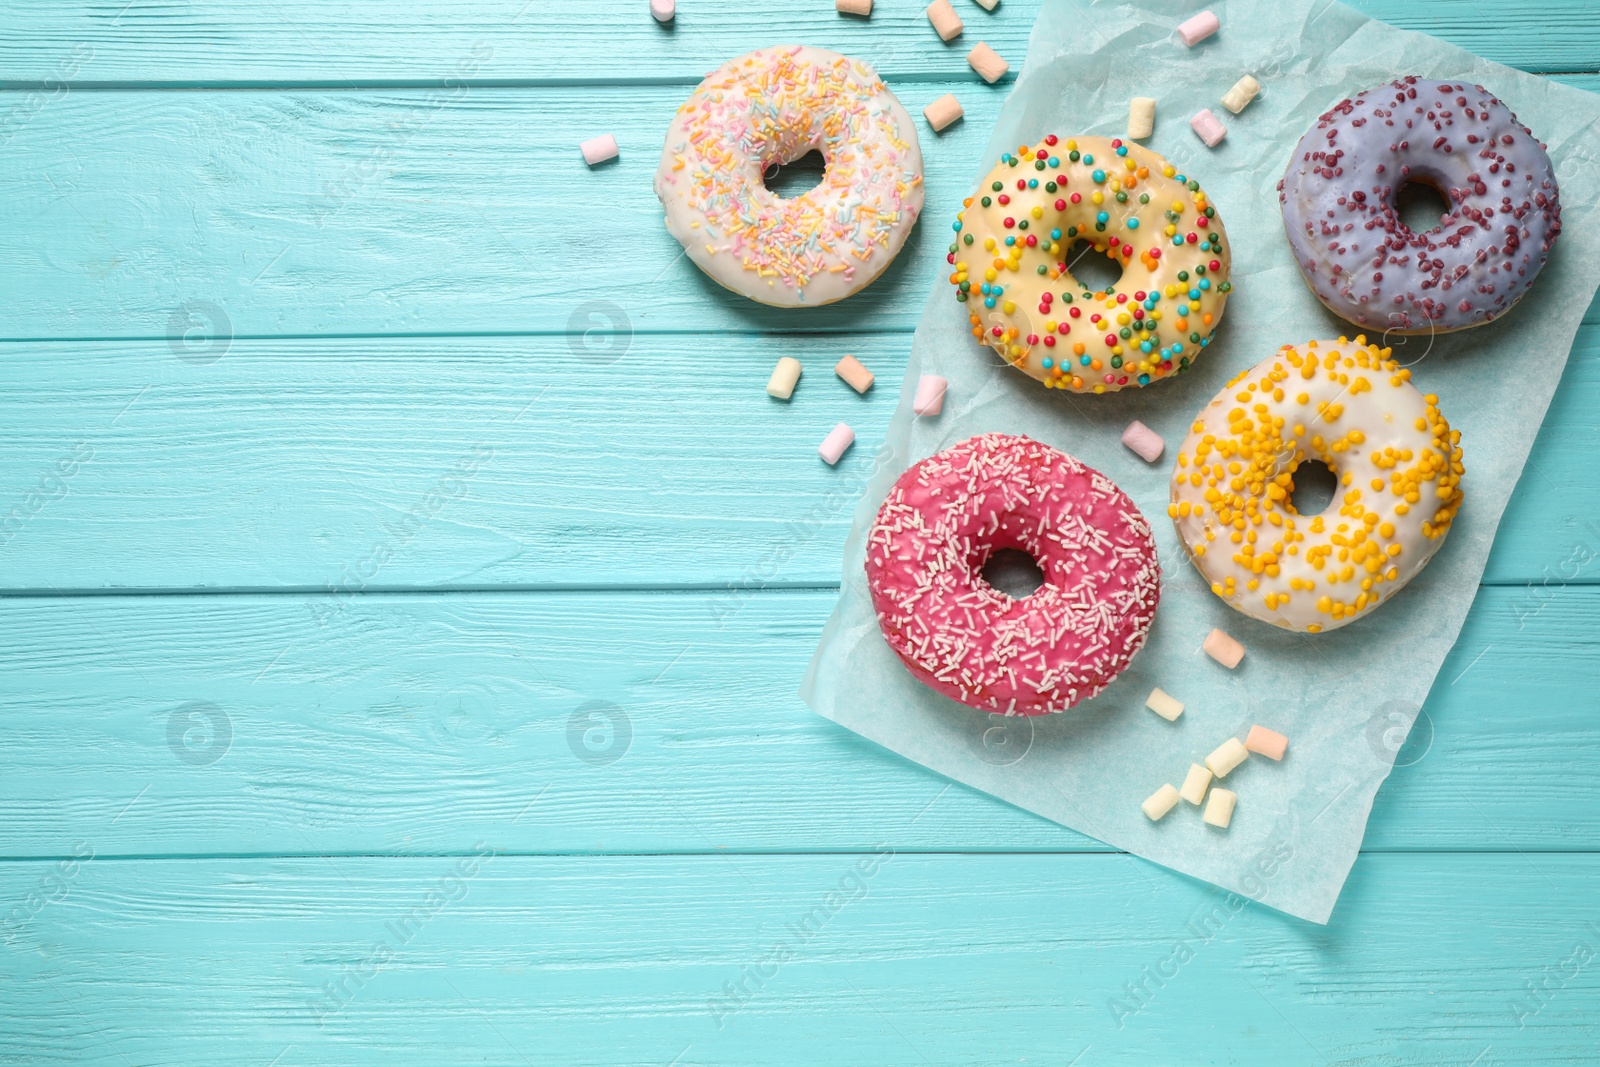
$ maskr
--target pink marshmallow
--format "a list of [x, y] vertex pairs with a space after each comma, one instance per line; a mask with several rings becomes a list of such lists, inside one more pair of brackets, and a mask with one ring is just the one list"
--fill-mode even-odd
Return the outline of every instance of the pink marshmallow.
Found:
[[1192, 47], [1217, 32], [1220, 26], [1219, 18], [1209, 10], [1196, 15], [1179, 25], [1177, 32], [1187, 47]]
[[830, 465], [836, 464], [848, 448], [853, 444], [855, 437], [854, 431], [848, 424], [841, 422], [828, 434], [819, 447], [819, 455]]
[[1219, 663], [1230, 670], [1236, 668], [1246, 652], [1243, 645], [1219, 629], [1213, 629], [1202, 644], [1204, 652]]
[[663, 23], [671, 21], [675, 18], [675, 0], [650, 0], [650, 11], [655, 20]]
[[1123, 444], [1147, 462], [1153, 463], [1160, 457], [1164, 449], [1164, 439], [1140, 421], [1134, 420], [1125, 429], [1121, 438]]
[[913, 403], [913, 411], [918, 416], [936, 416], [941, 413], [943, 401], [948, 384], [947, 379], [938, 376], [924, 375], [919, 380]]
[[1245, 749], [1274, 760], [1282, 760], [1285, 754], [1288, 742], [1287, 737], [1275, 731], [1253, 724], [1245, 741]]
[[584, 141], [580, 146], [583, 157], [588, 165], [593, 166], [618, 156], [619, 148], [614, 136], [610, 134], [606, 134]]
[[1208, 109], [1202, 109], [1191, 118], [1190, 123], [1194, 131], [1208, 147], [1214, 147], [1223, 140], [1227, 132], [1226, 128], [1213, 112]]

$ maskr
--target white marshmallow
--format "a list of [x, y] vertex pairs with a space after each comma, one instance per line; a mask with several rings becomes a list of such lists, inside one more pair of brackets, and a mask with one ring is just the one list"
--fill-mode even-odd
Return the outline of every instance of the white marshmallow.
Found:
[[1212, 789], [1203, 814], [1203, 822], [1221, 828], [1228, 828], [1237, 802], [1237, 793], [1221, 788]]
[[1218, 778], [1224, 778], [1248, 758], [1249, 753], [1244, 744], [1236, 738], [1230, 738], [1205, 758], [1205, 762], [1208, 769]]
[[786, 356], [779, 359], [767, 385], [767, 393], [773, 397], [788, 400], [791, 396], [802, 373], [802, 365], [796, 358]]
[[1169, 721], [1175, 721], [1182, 713], [1185, 705], [1171, 696], [1158, 687], [1153, 689], [1146, 702], [1146, 707]]
[[1130, 139], [1145, 139], [1152, 135], [1156, 106], [1155, 98], [1135, 97], [1130, 101], [1130, 111], [1126, 136]]
[[1160, 789], [1145, 800], [1141, 806], [1144, 813], [1153, 821], [1158, 821], [1171, 811], [1178, 803], [1180, 798], [1178, 790], [1170, 784], [1164, 784]]
[[1248, 74], [1241, 78], [1223, 96], [1221, 102], [1232, 114], [1239, 114], [1249, 105], [1259, 92], [1261, 87], [1259, 82], [1253, 77]]
[[1188, 803], [1198, 806], [1202, 801], [1213, 779], [1213, 773], [1207, 768], [1197, 764], [1191, 764], [1180, 792], [1181, 798]]

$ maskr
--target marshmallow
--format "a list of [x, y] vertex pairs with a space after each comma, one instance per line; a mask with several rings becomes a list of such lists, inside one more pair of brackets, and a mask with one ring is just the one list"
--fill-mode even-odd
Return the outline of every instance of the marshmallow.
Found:
[[1176, 30], [1186, 46], [1193, 47], [1198, 43], [1216, 33], [1220, 26], [1219, 18], [1212, 11], [1205, 11], [1180, 24]]
[[948, 41], [961, 34], [963, 29], [963, 23], [948, 0], [934, 0], [926, 10], [927, 17], [942, 40]]
[[1244, 110], [1260, 91], [1261, 85], [1253, 76], [1245, 75], [1238, 80], [1232, 88], [1223, 95], [1221, 102], [1231, 113], [1238, 114]]
[[588, 165], [593, 166], [618, 156], [619, 152], [618, 145], [613, 135], [607, 134], [584, 141], [580, 146], [583, 157]]
[[786, 356], [779, 359], [767, 385], [767, 391], [770, 396], [786, 400], [790, 398], [801, 375], [802, 365], [796, 358]]
[[981, 42], [968, 53], [968, 62], [985, 81], [992, 84], [1005, 75], [1009, 69], [1009, 64], [985, 43]]
[[1153, 689], [1146, 702], [1146, 707], [1169, 721], [1174, 721], [1183, 713], [1184, 705], [1159, 688]]
[[935, 132], [940, 132], [963, 116], [964, 112], [957, 98], [952, 94], [946, 94], [927, 106], [923, 111], [926, 119]]
[[1237, 795], [1233, 792], [1222, 788], [1212, 789], [1203, 814], [1203, 821], [1210, 825], [1221, 828], [1228, 828], [1237, 802]]
[[1208, 768], [1195, 764], [1191, 764], [1180, 792], [1181, 798], [1188, 803], [1198, 806], [1202, 801], [1213, 779], [1213, 774]]
[[851, 355], [847, 355], [836, 364], [835, 370], [837, 375], [859, 393], [865, 393], [872, 385], [874, 381], [874, 375]]
[[1155, 98], [1135, 97], [1130, 102], [1130, 111], [1126, 136], [1130, 139], [1142, 139], [1147, 138], [1152, 135], [1156, 104]]
[[855, 437], [854, 431], [848, 424], [841, 422], [828, 434], [819, 447], [819, 455], [830, 465], [836, 464], [847, 449], [853, 444]]
[[1274, 760], [1282, 760], [1286, 752], [1288, 740], [1284, 734], [1253, 724], [1244, 743], [1246, 749]]
[[913, 413], [919, 416], [936, 416], [940, 414], [948, 383], [946, 379], [938, 376], [924, 375], [919, 380], [913, 403]]
[[1202, 109], [1191, 118], [1190, 125], [1194, 131], [1208, 147], [1214, 147], [1226, 137], [1227, 129], [1210, 109]]
[[1123, 444], [1147, 462], [1155, 462], [1164, 451], [1164, 441], [1162, 437], [1138, 420], [1134, 420], [1125, 429], [1121, 438]]
[[857, 15], [865, 17], [870, 17], [874, 0], [836, 0], [836, 10], [840, 13]]
[[1224, 778], [1248, 758], [1249, 752], [1237, 738], [1230, 738], [1205, 758], [1205, 762], [1208, 769], [1218, 778]]
[[1219, 629], [1213, 629], [1206, 638], [1202, 646], [1205, 653], [1230, 670], [1236, 668], [1246, 652], [1244, 647], [1237, 641]]
[[976, 0], [974, 1], [986, 10], [992, 12], [998, 4], [999, 0]]
[[663, 23], [671, 21], [675, 18], [675, 0], [650, 0], [650, 11], [655, 20]]
[[1141, 807], [1146, 816], [1153, 821], [1159, 821], [1178, 804], [1180, 798], [1178, 790], [1170, 784], [1164, 784], [1159, 790], [1144, 801]]

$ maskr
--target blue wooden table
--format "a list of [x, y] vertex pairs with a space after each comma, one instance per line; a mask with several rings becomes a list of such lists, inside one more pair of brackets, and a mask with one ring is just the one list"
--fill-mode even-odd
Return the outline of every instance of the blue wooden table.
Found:
[[[922, 227], [887, 276], [857, 300], [796, 316], [740, 301], [703, 279], [664, 230], [650, 181], [668, 117], [700, 77], [729, 57], [780, 40], [830, 46], [873, 62], [912, 111], [955, 90], [968, 118], [924, 143], [930, 221], [953, 215], [1009, 84], [982, 85], [963, 60], [980, 37], [1019, 67], [1038, 0], [1004, 0], [993, 14], [960, 0], [968, 44], [941, 45], [914, 0], [880, 0], [870, 22], [838, 17], [827, 0], [684, 0], [675, 26], [657, 26], [642, 0], [339, 3], [326, 0], [4, 0], [0, 13], [0, 1064], [578, 1064], [1586, 1064], [1600, 1063], [1600, 587], [1600, 306], [1590, 311], [1462, 636], [1375, 809], [1364, 851], [1327, 929], [1252, 907], [904, 763], [808, 712], [794, 692], [836, 592], [841, 548], [869, 446], [827, 469], [814, 446], [841, 419], [871, 446], [888, 425], [916, 317], [942, 266], [942, 224]], [[1600, 11], [1591, 0], [1361, 0], [1370, 14], [1599, 92]], [[864, 398], [825, 384], [846, 337], [881, 384]], [[778, 355], [799, 356], [811, 383], [784, 406], [762, 388]], [[615, 132], [621, 160], [589, 171], [577, 143]]]

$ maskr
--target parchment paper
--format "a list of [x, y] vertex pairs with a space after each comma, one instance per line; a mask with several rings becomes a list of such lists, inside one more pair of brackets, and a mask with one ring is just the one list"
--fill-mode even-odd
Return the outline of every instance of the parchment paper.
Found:
[[[1600, 276], [1599, 97], [1494, 64], [1425, 35], [1399, 30], [1325, 0], [1212, 0], [1223, 30], [1193, 50], [1172, 33], [1201, 3], [1045, 1], [1023, 69], [972, 181], [974, 186], [1000, 154], [1049, 133], [1123, 136], [1130, 96], [1155, 96], [1159, 118], [1147, 145], [1202, 182], [1233, 240], [1234, 287], [1218, 336], [1192, 372], [1153, 387], [1100, 397], [1048, 392], [974, 343], [962, 308], [941, 278], [919, 324], [897, 414], [873, 467], [846, 550], [842, 594], [806, 676], [801, 694], [817, 712], [922, 765], [1115, 846], [1313, 922], [1326, 923], [1362, 842], [1371, 804], [1469, 611], [1496, 531]], [[1466, 501], [1442, 551], [1394, 601], [1344, 629], [1317, 636], [1290, 634], [1237, 613], [1211, 594], [1185, 561], [1165, 510], [1172, 458], [1191, 418], [1230, 377], [1288, 343], [1358, 332], [1323, 309], [1303, 282], [1285, 238], [1275, 189], [1293, 147], [1320, 114], [1349, 95], [1403, 74], [1483, 83], [1547, 143], [1561, 183], [1563, 229], [1553, 258], [1521, 304], [1497, 323], [1442, 337], [1388, 338], [1422, 390], [1440, 394], [1442, 412], [1463, 435]], [[1161, 605], [1147, 645], [1128, 672], [1101, 696], [1059, 716], [1009, 720], [983, 714], [939, 696], [913, 679], [882, 640], [863, 581], [863, 537], [892, 481], [910, 463], [970, 435], [991, 430], [1024, 433], [1070, 452], [1108, 475], [1133, 497], [1155, 528], [1164, 574]], [[1282, 764], [1255, 756], [1225, 781], [1240, 797], [1230, 830], [1208, 828], [1186, 803], [1154, 825], [1140, 811], [1140, 801], [1254, 722], [1277, 728], [1292, 740]], [[1120, 431], [1135, 417], [1162, 433], [1169, 446], [1159, 462], [1149, 466], [1119, 444]], [[951, 381], [943, 415], [917, 419], [909, 402], [920, 374]], [[1231, 673], [1199, 652], [1213, 625], [1241, 639], [1249, 653]], [[1232, 116], [1217, 101], [1244, 72], [1258, 76], [1263, 93], [1242, 115]], [[1218, 149], [1206, 149], [1187, 124], [1200, 107], [1211, 107], [1230, 129]], [[1188, 704], [1180, 720], [1169, 724], [1142, 706], [1155, 685]], [[946, 231], [960, 205], [929, 203], [923, 223]]]

